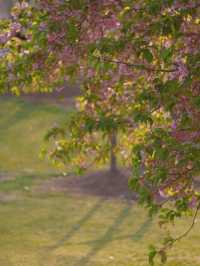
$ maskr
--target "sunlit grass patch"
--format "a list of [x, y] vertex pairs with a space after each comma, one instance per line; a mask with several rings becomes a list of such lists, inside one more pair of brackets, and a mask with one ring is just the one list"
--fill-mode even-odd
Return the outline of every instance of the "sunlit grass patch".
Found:
[[43, 143], [43, 139], [48, 129], [56, 123], [63, 121], [67, 118], [67, 113], [71, 111], [71, 108], [65, 109], [63, 107], [44, 104], [36, 104], [16, 98], [2, 98], [0, 101], [0, 172], [15, 172], [23, 173], [23, 172], [32, 174], [35, 173], [47, 173], [55, 172], [55, 170], [48, 161], [44, 162], [39, 159], [39, 155], [40, 149]]
[[[17, 200], [0, 205], [0, 232], [1, 236], [0, 241], [1, 248], [0, 261], [2, 266], [6, 265], [13, 266], [17, 265], [24, 266], [64, 266], [68, 265], [93, 266], [109, 265], [116, 266], [143, 266], [148, 265], [147, 260], [148, 244], [160, 241], [163, 233], [157, 226], [156, 221], [150, 219], [145, 211], [134, 202], [129, 202], [117, 200], [106, 200], [102, 198], [86, 196], [72, 196], [61, 193], [53, 193], [44, 195], [21, 193]], [[169, 254], [169, 262], [165, 265], [170, 266], [199, 266], [199, 250], [198, 245], [200, 237], [198, 225], [188, 238], [177, 244]], [[184, 231], [190, 219], [178, 223], [177, 234]]]

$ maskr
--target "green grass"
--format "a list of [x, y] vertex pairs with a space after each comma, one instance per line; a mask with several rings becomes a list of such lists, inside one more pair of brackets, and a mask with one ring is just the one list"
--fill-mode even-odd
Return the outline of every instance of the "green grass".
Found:
[[[61, 107], [33, 104], [17, 99], [0, 99], [0, 172], [12, 176], [14, 179], [0, 180], [0, 266], [133, 266], [143, 266], [148, 265], [147, 261], [148, 245], [162, 240], [163, 232], [158, 227], [156, 221], [152, 221], [146, 214], [145, 210], [139, 207], [134, 203], [129, 204], [125, 201], [115, 200], [105, 200], [100, 198], [87, 196], [76, 196], [60, 193], [42, 193], [34, 187], [54, 175], [55, 171], [48, 163], [39, 160], [38, 155], [46, 130], [55, 122], [64, 120], [67, 115]], [[200, 231], [198, 224], [189, 236], [176, 245], [169, 253], [169, 261], [165, 266], [200, 266], [200, 255], [199, 251]], [[188, 218], [178, 222], [173, 232], [178, 235], [185, 231], [191, 221]]]
[[[0, 244], [1, 248], [0, 257], [0, 266], [65, 266], [69, 265], [84, 266], [142, 266], [147, 265], [147, 251], [149, 243], [154, 243], [161, 238], [162, 232], [157, 228], [156, 223], [146, 216], [145, 211], [140, 208], [134, 203], [130, 204], [121, 201], [113, 200], [105, 200], [94, 197], [82, 197], [59, 194], [54, 194], [38, 195], [24, 192], [19, 195], [17, 200], [10, 202], [0, 204]], [[199, 246], [199, 241], [200, 233], [197, 226], [189, 237], [176, 245], [169, 255], [169, 262], [165, 265], [170, 266], [195, 266], [200, 265]], [[179, 223], [176, 234], [182, 233], [189, 221], [189, 219]]]
[[67, 118], [67, 111], [61, 107], [53, 106], [46, 104], [35, 104], [16, 98], [9, 99], [7, 98], [1, 98], [0, 101], [0, 172], [27, 173], [48, 173], [54, 171], [49, 162], [45, 162], [40, 160], [38, 155], [41, 147], [44, 143], [43, 138], [48, 129], [57, 122], [62, 121]]
[[1, 181], [0, 186], [0, 192], [7, 192], [28, 190], [32, 185], [34, 181], [34, 176], [28, 175], [24, 175], [26, 176], [20, 176], [12, 177], [12, 179], [10, 180]]

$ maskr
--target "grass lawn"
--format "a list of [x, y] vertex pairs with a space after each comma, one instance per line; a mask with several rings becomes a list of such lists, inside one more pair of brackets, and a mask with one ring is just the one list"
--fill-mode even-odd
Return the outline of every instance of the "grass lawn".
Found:
[[[139, 207], [134, 203], [129, 203], [117, 200], [105, 200], [101, 198], [85, 196], [84, 197], [59, 193], [54, 193], [40, 194], [29, 191], [24, 191], [19, 185], [18, 190], [14, 189], [7, 191], [7, 195], [15, 194], [16, 198], [7, 199], [7, 201], [1, 201], [0, 206], [0, 245], [1, 249], [0, 256], [0, 265], [5, 266], [76, 266], [142, 266], [147, 265], [147, 251], [149, 243], [154, 243], [161, 238], [163, 232], [157, 227], [156, 222], [148, 218], [144, 210]], [[169, 262], [165, 265], [170, 266], [195, 266], [200, 265], [200, 258], [199, 247], [200, 231], [198, 227], [195, 227], [190, 236], [179, 243], [174, 248], [169, 254]], [[179, 222], [175, 232], [177, 235], [184, 231], [190, 219]]]
[[[38, 155], [43, 142], [44, 136], [48, 129], [57, 122], [65, 120], [68, 112], [61, 107], [45, 104], [33, 103], [16, 98], [0, 98], [0, 172], [3, 173], [7, 172], [20, 173], [39, 173], [45, 174], [55, 172], [55, 171], [48, 162], [41, 161]], [[68, 111], [70, 111], [69, 107]]]
[[[35, 105], [15, 99], [13, 100], [0, 100], [0, 170], [2, 174], [6, 173], [7, 178], [0, 180], [0, 266], [123, 266], [143, 266], [148, 265], [147, 260], [148, 244], [159, 242], [163, 235], [163, 231], [157, 227], [157, 223], [149, 218], [144, 210], [135, 203], [115, 199], [109, 200], [93, 196], [82, 196], [77, 194], [52, 192], [42, 192], [36, 188], [55, 172], [48, 163], [40, 161], [38, 157], [39, 148], [42, 143], [42, 138], [47, 128], [57, 121], [65, 118], [66, 114], [61, 107], [50, 107], [46, 105]], [[199, 246], [200, 236], [200, 229], [197, 225], [188, 237], [179, 242], [169, 254], [169, 260], [166, 266], [200, 266], [200, 250]], [[191, 221], [191, 217], [178, 222], [174, 230], [174, 234], [178, 235], [185, 231]], [[12, 179], [8, 179], [11, 173]]]

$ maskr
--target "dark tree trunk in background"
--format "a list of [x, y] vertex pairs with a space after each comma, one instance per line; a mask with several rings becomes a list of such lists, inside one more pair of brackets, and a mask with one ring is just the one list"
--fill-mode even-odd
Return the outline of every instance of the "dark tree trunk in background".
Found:
[[12, 6], [14, 2], [14, 0], [0, 0], [0, 19], [5, 19], [10, 17], [10, 13]]
[[113, 132], [110, 137], [111, 146], [110, 157], [110, 172], [114, 173], [118, 171], [117, 164], [117, 159], [114, 151], [116, 147], [117, 143], [117, 136], [116, 132]]

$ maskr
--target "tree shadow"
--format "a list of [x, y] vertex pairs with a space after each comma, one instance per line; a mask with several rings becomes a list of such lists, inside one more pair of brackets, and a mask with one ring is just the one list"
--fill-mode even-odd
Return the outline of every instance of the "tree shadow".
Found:
[[102, 237], [94, 242], [93, 241], [93, 246], [86, 256], [73, 265], [77, 266], [82, 266], [87, 265], [92, 257], [93, 257], [101, 250], [112, 241], [114, 235], [116, 231], [126, 218], [129, 214], [131, 209], [131, 205], [130, 205], [126, 207], [122, 209], [122, 210], [118, 216], [115, 220], [113, 224], [108, 228]]
[[101, 207], [105, 200], [103, 199], [99, 199], [96, 204], [89, 210], [83, 218], [76, 222], [76, 223], [62, 239], [54, 245], [47, 248], [51, 250], [56, 249], [62, 245], [68, 240], [87, 222]]
[[141, 240], [148, 231], [150, 228], [152, 224], [152, 218], [150, 217], [149, 216], [140, 227], [138, 230], [139, 231], [134, 232], [136, 233], [130, 237], [132, 240], [137, 241]]
[[[148, 217], [135, 233], [132, 235], [129, 234], [116, 237], [113, 237], [109, 239], [109, 242], [124, 240], [128, 240], [139, 241], [143, 238], [150, 228], [152, 224], [152, 218]], [[101, 239], [96, 239], [94, 240], [82, 242], [77, 243], [80, 245], [95, 245], [99, 242], [101, 242]]]
[[[89, 241], [81, 242], [74, 244], [81, 245], [87, 245], [91, 247], [91, 250], [83, 257], [77, 262], [77, 261], [72, 265], [77, 266], [86, 266], [96, 254], [105, 248], [106, 246], [114, 241], [128, 240], [137, 241], [141, 240], [148, 231], [152, 224], [152, 219], [149, 217], [143, 222], [136, 232], [133, 232], [133, 234], [122, 235], [120, 236], [114, 236], [118, 233], [117, 231], [123, 223], [124, 221], [129, 215], [132, 208], [132, 202], [128, 202], [126, 206], [122, 209], [117, 217], [100, 238]], [[54, 245], [47, 248], [48, 252], [58, 248], [64, 244], [70, 245], [75, 243], [67, 241], [71, 238], [76, 234], [87, 221], [91, 219], [94, 214], [101, 208], [106, 199], [101, 199], [97, 202], [96, 202], [83, 218], [76, 222], [76, 223], [69, 231], [65, 236]]]

